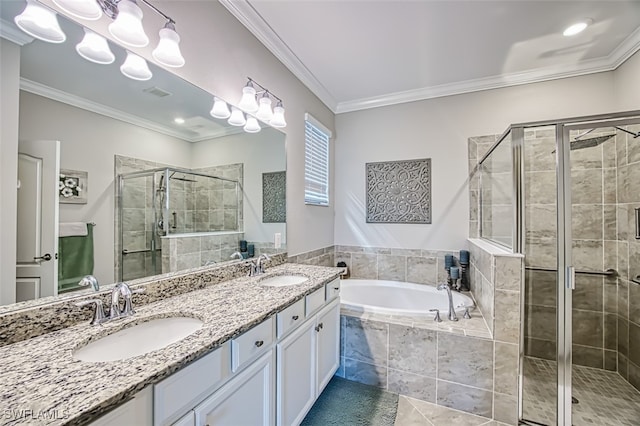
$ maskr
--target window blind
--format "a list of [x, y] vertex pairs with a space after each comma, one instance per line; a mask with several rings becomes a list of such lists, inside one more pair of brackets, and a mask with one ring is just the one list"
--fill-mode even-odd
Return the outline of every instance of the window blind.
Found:
[[307, 113], [305, 116], [305, 204], [324, 206], [329, 206], [329, 141], [332, 133], [311, 116]]

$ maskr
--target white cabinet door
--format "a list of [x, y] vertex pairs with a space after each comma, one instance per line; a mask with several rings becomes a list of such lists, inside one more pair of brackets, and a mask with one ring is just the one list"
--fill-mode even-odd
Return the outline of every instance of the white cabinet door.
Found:
[[248, 426], [271, 425], [275, 424], [275, 382], [274, 378], [275, 370], [273, 349], [262, 357], [254, 362], [206, 400], [195, 408], [196, 426]]
[[116, 426], [129, 425], [144, 426], [152, 424], [152, 417], [153, 393], [152, 386], [148, 386], [136, 394], [133, 399], [113, 410], [91, 423], [91, 426]]
[[315, 401], [316, 396], [315, 369], [315, 321], [308, 321], [277, 345], [277, 396], [276, 421], [278, 426], [298, 425], [302, 420]]
[[340, 319], [339, 304], [339, 299], [336, 299], [325, 308], [318, 314], [316, 323], [317, 353], [317, 395], [319, 395], [335, 373], [339, 366]]

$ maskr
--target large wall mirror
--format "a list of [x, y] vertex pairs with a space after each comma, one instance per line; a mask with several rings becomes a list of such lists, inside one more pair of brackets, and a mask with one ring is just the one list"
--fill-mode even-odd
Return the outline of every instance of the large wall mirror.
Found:
[[[213, 95], [150, 63], [151, 79], [139, 82], [126, 77], [119, 70], [127, 51], [109, 41], [116, 60], [110, 65], [99, 65], [85, 60], [76, 53], [75, 46], [83, 37], [84, 29], [60, 16], [60, 23], [67, 36], [66, 43], [53, 44], [35, 40], [22, 46], [20, 51], [19, 162], [20, 187], [19, 192], [17, 301], [38, 298], [44, 302], [52, 300], [46, 296], [71, 296], [87, 292], [77, 286], [80, 277], [93, 274], [102, 285], [226, 262], [235, 251], [247, 257], [286, 251], [285, 154], [285, 134], [264, 124], [259, 133], [248, 133], [210, 115]], [[49, 237], [58, 231], [58, 259], [33, 261], [33, 248], [21, 248], [21, 242]], [[47, 171], [48, 161], [56, 162], [60, 170], [51, 185], [45, 184], [34, 192], [29, 190], [29, 175]], [[24, 7], [24, 2], [6, 2], [1, 9], [2, 25], [11, 24]], [[42, 275], [37, 283], [27, 275], [30, 267], [58, 261], [56, 276]], [[58, 229], [49, 229], [37, 214], [57, 214]], [[40, 144], [50, 157], [43, 166], [33, 160]], [[54, 199], [38, 192], [52, 187], [56, 191]], [[20, 277], [21, 261], [26, 275]]]

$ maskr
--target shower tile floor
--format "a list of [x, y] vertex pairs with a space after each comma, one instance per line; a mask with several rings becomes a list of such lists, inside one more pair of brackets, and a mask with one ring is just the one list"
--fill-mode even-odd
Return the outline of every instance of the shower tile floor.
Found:
[[[640, 424], [640, 393], [627, 382], [618, 373], [574, 365], [572, 369], [573, 395], [580, 403], [572, 405], [573, 426], [593, 425], [612, 426], [635, 426]], [[524, 400], [523, 413], [524, 419], [547, 425], [555, 425], [556, 385], [556, 362], [537, 358], [525, 357], [524, 366]]]

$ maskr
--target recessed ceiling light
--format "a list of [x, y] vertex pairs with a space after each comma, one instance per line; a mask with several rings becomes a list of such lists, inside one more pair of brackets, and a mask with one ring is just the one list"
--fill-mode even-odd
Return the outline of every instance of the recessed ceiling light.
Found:
[[573, 24], [564, 30], [563, 35], [566, 36], [572, 36], [577, 34], [581, 32], [585, 29], [593, 22], [591, 19], [587, 18]]
[[184, 124], [185, 122], [186, 121], [182, 118], [178, 118], [180, 117], [174, 119], [174, 122], [178, 124]]

